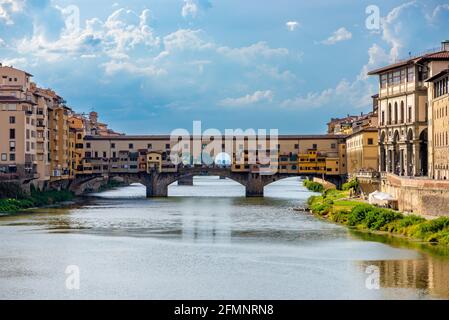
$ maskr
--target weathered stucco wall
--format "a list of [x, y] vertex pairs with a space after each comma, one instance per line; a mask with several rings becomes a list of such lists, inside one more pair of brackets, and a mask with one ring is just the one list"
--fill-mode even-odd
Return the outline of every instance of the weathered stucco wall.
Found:
[[390, 194], [398, 200], [399, 211], [408, 212], [422, 215], [433, 216], [449, 216], [449, 181], [439, 181], [427, 179], [416, 178], [410, 179], [396, 176], [388, 174], [386, 179], [382, 181], [381, 187], [382, 191]]

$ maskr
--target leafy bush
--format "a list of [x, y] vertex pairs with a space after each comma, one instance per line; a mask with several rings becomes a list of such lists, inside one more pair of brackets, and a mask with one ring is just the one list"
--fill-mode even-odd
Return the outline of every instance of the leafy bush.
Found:
[[343, 184], [342, 188], [344, 191], [348, 191], [352, 189], [355, 190], [357, 190], [359, 187], [359, 183], [357, 179], [355, 178], [348, 182], [344, 184]]
[[348, 225], [353, 226], [355, 226], [363, 222], [367, 214], [367, 213], [371, 211], [373, 207], [370, 205], [365, 204], [361, 204], [355, 207], [354, 207], [350, 214], [348, 218]]
[[304, 182], [304, 186], [309, 190], [313, 192], [322, 193], [324, 190], [324, 188], [322, 184], [309, 180], [305, 180]]
[[449, 227], [449, 218], [445, 217], [443, 217], [436, 219], [427, 221], [421, 224], [418, 229], [418, 234], [422, 237], [424, 237], [429, 234], [433, 233], [437, 233]]
[[42, 192], [32, 189], [31, 196], [21, 199], [0, 199], [0, 212], [16, 212], [25, 209], [42, 206], [49, 205], [57, 203], [71, 200], [74, 198], [74, 194], [66, 190], [58, 191], [48, 191]]

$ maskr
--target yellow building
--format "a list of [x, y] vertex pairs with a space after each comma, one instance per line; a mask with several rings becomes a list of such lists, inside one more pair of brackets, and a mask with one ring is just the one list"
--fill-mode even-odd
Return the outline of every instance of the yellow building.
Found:
[[427, 80], [430, 84], [429, 91], [429, 96], [430, 100], [429, 107], [429, 113], [431, 117], [429, 124], [429, 176], [434, 179], [443, 180], [449, 179], [449, 115], [448, 111], [449, 105], [449, 92], [448, 88], [449, 76], [449, 69], [445, 69]]
[[148, 153], [147, 154], [147, 165], [146, 169], [148, 173], [152, 170], [156, 170], [157, 172], [161, 172], [162, 170], [162, 156], [160, 153], [154, 152], [150, 152]]
[[378, 170], [379, 163], [378, 158], [378, 128], [368, 127], [360, 130], [347, 137], [346, 143], [347, 165], [348, 174], [350, 177], [362, 171], [367, 171], [374, 172]]

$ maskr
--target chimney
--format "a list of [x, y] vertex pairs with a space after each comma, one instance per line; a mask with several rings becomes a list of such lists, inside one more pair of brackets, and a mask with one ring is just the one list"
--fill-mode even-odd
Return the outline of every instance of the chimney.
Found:
[[442, 51], [449, 51], [449, 40], [445, 40], [441, 42], [442, 46]]

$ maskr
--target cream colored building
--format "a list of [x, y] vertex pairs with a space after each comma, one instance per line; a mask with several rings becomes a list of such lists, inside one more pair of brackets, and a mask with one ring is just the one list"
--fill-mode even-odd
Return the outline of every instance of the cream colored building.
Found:
[[428, 79], [430, 86], [429, 88], [430, 108], [431, 119], [429, 121], [429, 136], [432, 137], [431, 142], [429, 145], [429, 176], [434, 179], [443, 180], [449, 180], [449, 116], [448, 112], [449, 104], [449, 89], [448, 85], [449, 79], [449, 63], [448, 68]]
[[449, 61], [449, 42], [443, 42], [441, 50], [439, 51], [404, 60], [370, 72], [369, 75], [379, 75], [379, 128], [380, 132], [379, 147], [380, 171], [393, 173], [405, 176], [426, 176], [428, 172], [428, 143], [432, 143], [428, 130], [429, 113], [428, 108], [428, 89], [425, 80], [446, 68]]
[[31, 91], [32, 84], [30, 80], [32, 75], [26, 72], [13, 68], [0, 65], [0, 169], [0, 173], [4, 175], [11, 175], [11, 177], [28, 178], [39, 177], [37, 176], [46, 174], [42, 167], [38, 168], [38, 164], [36, 156], [37, 139], [36, 132], [36, 100]]
[[351, 177], [360, 172], [373, 172], [378, 171], [379, 164], [378, 157], [378, 129], [374, 127], [367, 127], [360, 130], [347, 137], [346, 143], [348, 176]]

